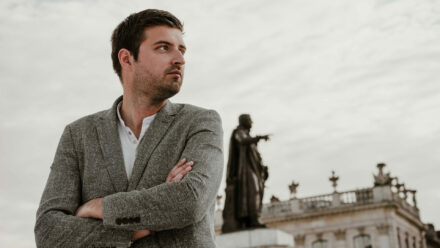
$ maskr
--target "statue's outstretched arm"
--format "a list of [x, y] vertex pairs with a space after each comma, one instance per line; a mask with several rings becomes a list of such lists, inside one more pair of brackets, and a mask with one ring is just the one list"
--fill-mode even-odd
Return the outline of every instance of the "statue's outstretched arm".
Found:
[[268, 140], [270, 135], [258, 136], [253, 137], [249, 135], [249, 134], [242, 130], [238, 130], [235, 134], [234, 137], [237, 141], [238, 143], [243, 144], [250, 144], [254, 143], [254, 144], [258, 143], [261, 139]]

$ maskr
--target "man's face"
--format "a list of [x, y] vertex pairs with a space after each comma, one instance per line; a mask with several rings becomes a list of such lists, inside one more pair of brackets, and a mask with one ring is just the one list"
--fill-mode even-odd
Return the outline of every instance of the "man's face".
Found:
[[250, 115], [247, 119], [246, 125], [248, 126], [246, 127], [250, 129], [251, 128], [253, 123], [251, 117], [250, 119]]
[[136, 92], [149, 95], [153, 100], [159, 102], [167, 99], [179, 92], [182, 83], [184, 72], [184, 63], [185, 65], [184, 55], [186, 48], [183, 41], [182, 32], [178, 29], [165, 26], [156, 26], [147, 28], [144, 32], [146, 38], [141, 44], [139, 48], [138, 60], [134, 62], [134, 87]]
[[249, 129], [251, 128], [253, 123], [249, 115], [245, 115], [244, 119], [243, 120], [243, 124], [242, 124], [245, 128]]

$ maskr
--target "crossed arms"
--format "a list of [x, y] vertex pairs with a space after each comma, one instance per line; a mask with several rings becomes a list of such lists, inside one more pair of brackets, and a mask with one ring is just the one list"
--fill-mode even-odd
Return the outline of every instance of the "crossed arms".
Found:
[[[88, 218], [74, 216], [81, 204], [81, 177], [78, 166], [80, 162], [76, 154], [70, 126], [66, 128], [61, 138], [37, 214], [37, 219], [35, 227], [35, 239], [38, 247], [82, 247], [92, 245], [99, 245], [127, 247], [132, 239], [134, 230], [144, 230], [159, 231], [180, 228], [190, 225], [199, 221], [203, 218], [210, 204], [215, 201], [215, 197], [220, 183], [223, 167], [222, 142], [223, 137], [220, 118], [215, 111], [203, 111], [193, 117], [192, 125], [187, 136], [186, 145], [181, 156], [195, 162], [193, 168], [182, 180], [165, 183], [146, 189], [135, 190], [130, 192], [121, 192], [106, 196], [102, 201], [102, 219]], [[122, 217], [126, 217], [128, 213], [136, 213], [141, 217], [138, 223], [118, 225], [116, 220]]]
[[[79, 207], [76, 212], [75, 216], [79, 217], [88, 218], [103, 219], [103, 198], [96, 198], [87, 202]], [[175, 182], [179, 181], [192, 169], [193, 161], [186, 162], [186, 158], [182, 158], [173, 168], [168, 175], [165, 182]], [[132, 242], [151, 234], [151, 230], [135, 230], [132, 237]]]

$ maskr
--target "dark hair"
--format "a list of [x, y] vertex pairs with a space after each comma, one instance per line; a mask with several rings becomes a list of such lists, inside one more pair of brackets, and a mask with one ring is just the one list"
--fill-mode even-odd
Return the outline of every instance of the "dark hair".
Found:
[[183, 24], [173, 15], [167, 11], [155, 9], [145, 9], [147, 10], [132, 14], [119, 24], [113, 32], [111, 39], [112, 47], [112, 51], [111, 55], [113, 64], [113, 68], [121, 80], [121, 66], [119, 62], [118, 55], [119, 51], [124, 48], [130, 51], [133, 55], [136, 61], [138, 58], [139, 46], [146, 38], [144, 34], [145, 28], [164, 25], [172, 28], [176, 28], [183, 31]]

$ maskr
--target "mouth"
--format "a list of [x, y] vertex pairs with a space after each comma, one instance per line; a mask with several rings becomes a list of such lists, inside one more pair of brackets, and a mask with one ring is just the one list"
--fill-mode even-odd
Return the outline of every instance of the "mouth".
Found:
[[182, 74], [180, 70], [173, 70], [170, 72], [166, 74], [169, 74], [182, 77]]

